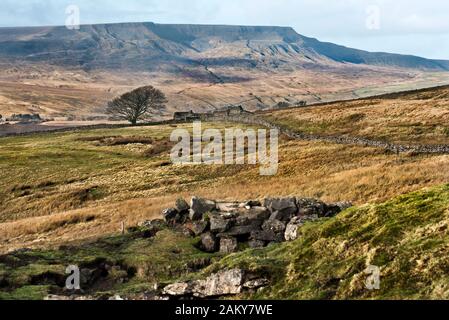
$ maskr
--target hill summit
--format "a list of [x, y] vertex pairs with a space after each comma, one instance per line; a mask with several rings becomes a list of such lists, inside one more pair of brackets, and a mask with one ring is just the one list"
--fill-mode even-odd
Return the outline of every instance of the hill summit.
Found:
[[330, 43], [326, 43], [298, 34], [292, 27], [237, 26], [213, 25], [188, 25], [141, 23], [121, 23], [117, 24], [84, 25], [78, 30], [71, 30], [61, 27], [0, 28], [0, 58], [34, 61], [50, 61], [58, 65], [82, 66], [86, 68], [121, 68], [145, 70], [172, 69], [182, 66], [207, 64], [209, 66], [239, 66], [249, 68], [281, 68], [287, 66], [308, 67], [338, 63], [362, 64], [434, 70], [449, 70], [449, 62], [410, 56], [385, 53], [373, 53], [349, 48]]

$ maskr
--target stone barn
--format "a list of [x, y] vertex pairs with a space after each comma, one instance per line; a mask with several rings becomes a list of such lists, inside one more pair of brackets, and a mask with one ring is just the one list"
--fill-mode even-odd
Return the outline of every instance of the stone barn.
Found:
[[174, 118], [172, 118], [176, 121], [187, 121], [200, 120], [201, 118], [201, 116], [200, 115], [193, 112], [194, 111], [190, 111], [188, 112], [175, 112], [174, 114]]

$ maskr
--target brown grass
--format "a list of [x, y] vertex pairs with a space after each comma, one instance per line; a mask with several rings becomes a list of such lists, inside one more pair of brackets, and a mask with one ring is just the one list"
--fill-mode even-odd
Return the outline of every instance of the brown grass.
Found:
[[302, 132], [324, 135], [341, 135], [356, 136], [407, 144], [449, 144], [449, 87], [443, 87], [438, 89], [426, 90], [410, 93], [390, 95], [383, 98], [377, 98], [345, 102], [332, 103], [323, 106], [268, 112], [263, 115], [275, 121]]
[[[271, 195], [293, 195], [317, 197], [329, 202], [347, 200], [360, 204], [368, 202], [381, 202], [397, 195], [449, 181], [449, 156], [414, 156], [405, 154], [397, 156], [378, 149], [320, 143], [292, 141], [284, 141], [281, 145], [280, 153], [281, 157], [278, 175], [271, 177], [260, 177], [258, 166], [206, 166], [128, 167], [126, 170], [90, 179], [99, 185], [108, 186], [109, 191], [104, 198], [84, 203], [84, 208], [73, 210], [58, 210], [53, 214], [41, 212], [39, 217], [25, 217], [0, 224], [0, 252], [20, 247], [53, 246], [69, 242], [91, 239], [117, 232], [122, 221], [126, 221], [126, 226], [132, 226], [143, 220], [160, 216], [161, 210], [172, 205], [179, 196], [187, 198], [197, 195], [214, 199], [233, 200], [241, 200], [261, 198]], [[41, 201], [49, 201], [46, 197]]]

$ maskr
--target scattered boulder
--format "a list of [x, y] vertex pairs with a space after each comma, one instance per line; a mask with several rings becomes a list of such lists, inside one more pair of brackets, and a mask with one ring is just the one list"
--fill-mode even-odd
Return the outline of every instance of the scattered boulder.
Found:
[[207, 221], [196, 221], [192, 223], [191, 228], [191, 229], [195, 236], [198, 236], [204, 233], [208, 230], [209, 224]]
[[187, 212], [190, 208], [190, 207], [186, 201], [182, 198], [179, 198], [176, 200], [175, 207], [177, 211], [182, 213], [183, 212]]
[[213, 297], [217, 297], [229, 295], [233, 295], [241, 293], [243, 288], [242, 287], [244, 280], [245, 271], [238, 269], [228, 270], [219, 272], [208, 277], [207, 279], [194, 281], [191, 284], [192, 291], [194, 296], [202, 298]]
[[327, 207], [325, 203], [321, 201], [315, 199], [305, 198], [299, 198], [297, 199], [298, 211], [298, 215], [301, 216], [317, 215], [321, 217], [323, 217], [326, 215]]
[[271, 218], [283, 221], [285, 220], [287, 221], [293, 217], [298, 212], [298, 208], [296, 202], [296, 198], [292, 197], [288, 197], [286, 198], [268, 198], [264, 200], [264, 205], [272, 214], [276, 214]]
[[238, 242], [236, 238], [230, 237], [224, 237], [220, 239], [220, 251], [221, 253], [230, 254], [236, 252], [238, 248]]
[[189, 216], [192, 221], [199, 220], [201, 220], [204, 214], [212, 211], [216, 209], [216, 203], [213, 201], [200, 198], [196, 197], [193, 197], [191, 201], [191, 207], [190, 211]]
[[262, 226], [262, 230], [267, 231], [272, 231], [275, 233], [282, 233], [284, 232], [286, 228], [286, 224], [283, 222], [279, 220], [274, 219], [270, 219], [270, 220], [265, 221], [263, 225]]
[[193, 297], [207, 299], [239, 294], [247, 290], [254, 290], [265, 287], [269, 284], [269, 280], [264, 278], [259, 278], [249, 277], [245, 271], [240, 269], [232, 269], [230, 270], [224, 270], [211, 275], [205, 279], [171, 284], [165, 287], [162, 291], [163, 295], [176, 298], [186, 298]]
[[185, 296], [191, 293], [191, 291], [189, 283], [175, 283], [165, 287], [162, 291], [164, 295], [175, 296]]
[[201, 244], [200, 246], [203, 251], [211, 253], [216, 252], [218, 248], [218, 241], [215, 235], [210, 232], [207, 232], [201, 236]]
[[217, 215], [214, 215], [210, 216], [210, 228], [211, 232], [216, 233], [223, 233], [230, 229], [232, 226], [232, 220], [221, 218], [221, 217]]
[[164, 220], [168, 223], [173, 223], [176, 219], [178, 215], [178, 211], [177, 210], [173, 208], [171, 208], [163, 210], [162, 214], [164, 218]]

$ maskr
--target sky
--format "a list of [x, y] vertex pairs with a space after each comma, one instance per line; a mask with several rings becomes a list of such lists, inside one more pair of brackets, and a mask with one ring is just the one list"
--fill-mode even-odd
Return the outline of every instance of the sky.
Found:
[[300, 34], [351, 47], [365, 50], [409, 54], [438, 59], [449, 59], [449, 1], [441, 0], [267, 0], [130, 0], [123, 1], [110, 0], [0, 0], [0, 27], [55, 25], [64, 25], [68, 17], [66, 10], [69, 5], [77, 5], [81, 24], [122, 22], [144, 22], [167, 23], [249, 25], [271, 25], [292, 27]]

